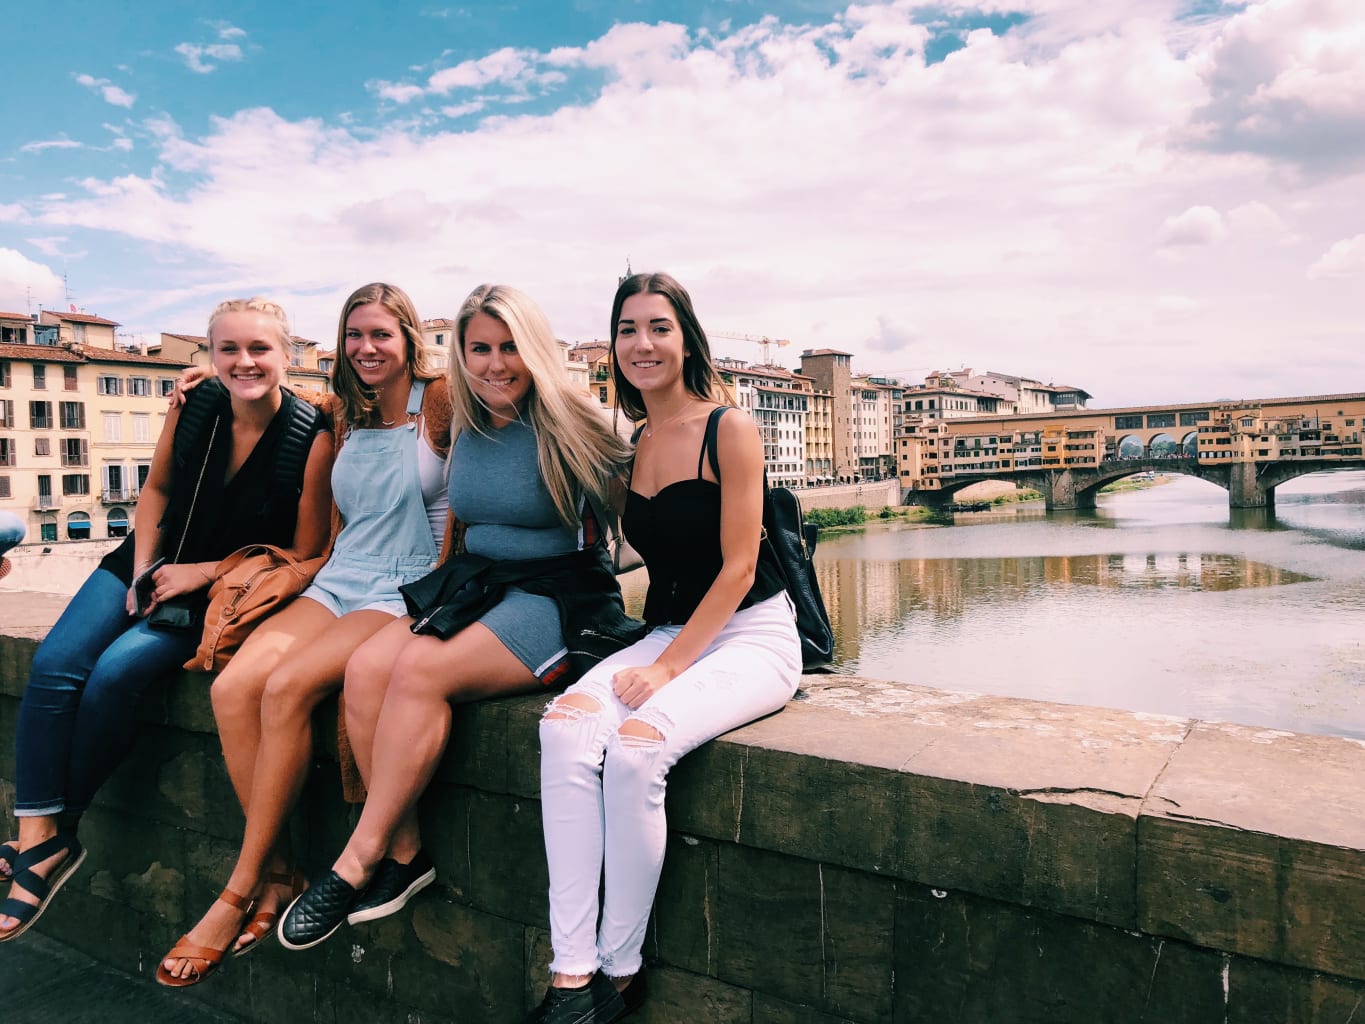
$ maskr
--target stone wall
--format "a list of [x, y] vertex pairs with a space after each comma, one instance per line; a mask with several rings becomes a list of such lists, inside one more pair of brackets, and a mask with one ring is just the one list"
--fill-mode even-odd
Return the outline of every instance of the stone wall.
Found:
[[[1209, 1022], [1268, 1024], [1365, 1020], [1365, 746], [1355, 741], [893, 685], [839, 676], [812, 676], [788, 709], [709, 744], [679, 764], [670, 786], [670, 851], [647, 944], [652, 994], [640, 1024], [685, 1021], [758, 1024]], [[345, 931], [309, 953], [288, 953], [272, 943], [187, 993], [252, 1020], [279, 1022], [515, 1022], [538, 997], [549, 956], [537, 778], [538, 698], [496, 701], [459, 710], [451, 748], [422, 806], [426, 843], [438, 866], [438, 882], [395, 918]], [[127, 971], [146, 975], [226, 880], [241, 826], [219, 755], [203, 677], [182, 676], [151, 693], [137, 750], [88, 815], [83, 831], [91, 856], [42, 920], [43, 931]], [[319, 755], [292, 832], [306, 869], [325, 868], [344, 841], [354, 812], [342, 804], [331, 752], [334, 705], [318, 713]], [[0, 636], [0, 795], [11, 805], [15, 713], [34, 642]]]
[[862, 505], [872, 516], [886, 506], [899, 506], [901, 502], [901, 486], [895, 479], [861, 484], [803, 488], [795, 491], [804, 509], [821, 508], [843, 509]]

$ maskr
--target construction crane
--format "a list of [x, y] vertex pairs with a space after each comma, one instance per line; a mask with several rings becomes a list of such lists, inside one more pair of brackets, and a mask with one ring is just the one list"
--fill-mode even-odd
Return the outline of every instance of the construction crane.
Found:
[[762, 346], [763, 365], [772, 365], [770, 350], [772, 346], [785, 347], [790, 345], [790, 339], [773, 339], [768, 337], [736, 332], [708, 331], [710, 337], [753, 342]]

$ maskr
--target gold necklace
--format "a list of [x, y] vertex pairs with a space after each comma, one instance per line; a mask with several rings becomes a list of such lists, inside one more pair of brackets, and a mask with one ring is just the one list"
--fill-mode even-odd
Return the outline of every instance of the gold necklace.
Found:
[[652, 438], [656, 430], [664, 427], [677, 420], [689, 411], [693, 403], [689, 402], [680, 411], [658, 423], [657, 425], [651, 424], [647, 420], [644, 435], [647, 438]]

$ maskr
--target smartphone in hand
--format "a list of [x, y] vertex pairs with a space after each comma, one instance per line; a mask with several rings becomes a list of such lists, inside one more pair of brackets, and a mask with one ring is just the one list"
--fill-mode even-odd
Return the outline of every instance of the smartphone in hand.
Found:
[[152, 604], [152, 593], [155, 587], [155, 582], [152, 577], [154, 572], [166, 562], [165, 557], [156, 560], [132, 581], [136, 604], [137, 615], [146, 615]]

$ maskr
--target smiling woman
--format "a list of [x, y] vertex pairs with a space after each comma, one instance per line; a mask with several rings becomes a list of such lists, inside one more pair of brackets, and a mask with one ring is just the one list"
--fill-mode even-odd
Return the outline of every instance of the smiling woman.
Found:
[[[207, 332], [219, 382], [194, 389], [183, 406], [168, 413], [136, 511], [136, 529], [84, 583], [36, 653], [22, 703], [17, 732], [15, 813], [19, 820], [19, 839], [0, 848], [0, 873], [15, 878], [8, 898], [0, 909], [0, 942], [17, 937], [33, 924], [85, 856], [76, 832], [82, 813], [135, 739], [135, 711], [140, 694], [155, 678], [179, 668], [199, 643], [199, 628], [153, 629], [155, 611], [176, 601], [185, 623], [193, 624], [219, 562], [238, 547], [262, 543], [288, 548], [300, 559], [318, 555], [327, 539], [330, 500], [325, 482], [333, 451], [321, 415], [282, 388], [290, 330], [282, 309], [263, 299], [225, 301], [212, 312]], [[274, 464], [284, 438], [298, 423], [309, 446], [307, 460], [279, 487]]]

